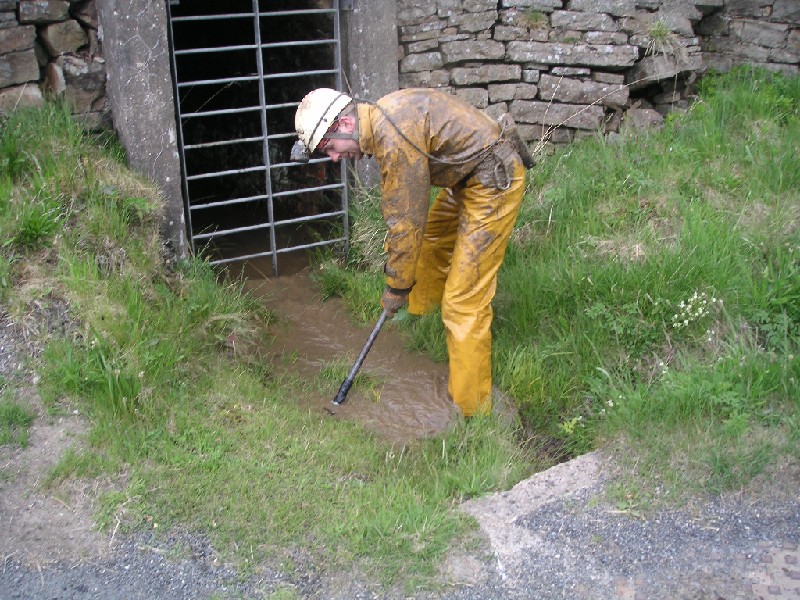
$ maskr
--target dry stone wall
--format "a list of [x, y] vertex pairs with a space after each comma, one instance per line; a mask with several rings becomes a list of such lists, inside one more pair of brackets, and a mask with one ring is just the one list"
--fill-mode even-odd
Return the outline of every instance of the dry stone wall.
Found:
[[99, 41], [98, 20], [94, 0], [0, 0], [0, 112], [7, 112], [19, 106], [38, 106], [48, 97], [64, 97], [71, 107], [72, 112], [92, 128], [112, 126], [107, 108], [105, 91], [106, 69]]
[[668, 112], [687, 108], [696, 78], [709, 69], [726, 71], [736, 64], [752, 64], [794, 75], [800, 73], [800, 0], [398, 0], [399, 82], [401, 87], [431, 87], [445, 90], [496, 116], [510, 111], [526, 141], [547, 140], [561, 144], [596, 131], [617, 132], [626, 122], [636, 127], [659, 125]]

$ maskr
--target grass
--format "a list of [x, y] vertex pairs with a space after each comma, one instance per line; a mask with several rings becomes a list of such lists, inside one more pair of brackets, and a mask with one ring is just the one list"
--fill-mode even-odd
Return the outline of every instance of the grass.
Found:
[[[159, 232], [163, 203], [154, 185], [124, 167], [124, 154], [112, 138], [88, 136], [75, 125], [64, 106], [49, 103], [41, 109], [17, 111], [0, 122], [0, 288], [4, 307], [16, 322], [31, 322], [34, 315], [64, 323], [54, 330], [32, 329], [45, 351], [31, 363], [41, 378], [37, 388], [48, 411], [78, 410], [90, 420], [86, 443], [66, 454], [45, 480], [54, 489], [72, 479], [98, 480], [97, 523], [109, 531], [168, 530], [179, 525], [208, 535], [219, 553], [246, 573], [265, 561], [289, 570], [357, 567], [380, 581], [424, 582], [436, 572], [438, 562], [456, 538], [470, 531], [474, 522], [452, 508], [461, 500], [512, 485], [542, 465], [517, 443], [513, 432], [490, 419], [461, 425], [438, 438], [398, 447], [349, 422], [309, 413], [295, 399], [312, 389], [333, 397], [350, 364], [326, 364], [315, 381], [301, 380], [289, 368], [270, 367], [265, 357], [274, 317], [256, 300], [243, 293], [242, 281], [226, 280], [202, 261], [192, 259], [173, 266], [163, 262]], [[23, 442], [29, 407], [3, 399], [2, 414], [18, 444]], [[379, 390], [381, 381], [363, 375], [354, 383], [365, 391]], [[376, 286], [362, 291], [365, 307], [371, 308]]]
[[[84, 450], [69, 452], [49, 475], [50, 486], [75, 478], [122, 482], [102, 489], [97, 522], [108, 529], [168, 531], [177, 525], [207, 534], [225, 560], [234, 561], [246, 573], [265, 560], [299, 572], [312, 564], [327, 569], [357, 567], [382, 581], [427, 582], [448, 549], [475, 525], [452, 507], [463, 499], [506, 488], [552, 462], [493, 419], [469, 421], [437, 437], [398, 448], [345, 421], [322, 418], [301, 409], [295, 399], [312, 389], [333, 397], [351, 363], [325, 365], [316, 381], [305, 381], [264, 361], [273, 316], [244, 292], [241, 281], [222, 279], [201, 260], [165, 266], [158, 232], [163, 203], [153, 185], [124, 167], [124, 154], [112, 138], [87, 136], [62, 106], [48, 103], [43, 109], [20, 111], [0, 122], [0, 297], [6, 310], [19, 322], [33, 314], [65, 317], [58, 331], [38, 332], [46, 348], [36, 364], [42, 398], [52, 412], [78, 407], [91, 423]], [[528, 190], [499, 280], [493, 327], [494, 382], [516, 401], [525, 423], [524, 440], [556, 440], [569, 456], [600, 447], [618, 454], [631, 473], [611, 487], [621, 507], [637, 512], [654, 500], [679, 501], [684, 494], [754, 488], [800, 458], [800, 196], [800, 79], [743, 70], [701, 81], [699, 102], [684, 115], [670, 117], [663, 131], [583, 140], [541, 161], [529, 174]], [[364, 323], [376, 320], [382, 286], [383, 234], [376, 190], [364, 190], [353, 203], [352, 249], [343, 261], [321, 254], [314, 273], [324, 296], [339, 295]], [[441, 319], [435, 315], [395, 320], [411, 346], [443, 361], [447, 358]], [[26, 418], [5, 417], [17, 442], [24, 439]], [[25, 415], [31, 408], [5, 394], [2, 410]], [[356, 382], [369, 392], [381, 383], [367, 378]]]
[[14, 399], [11, 392], [6, 386], [0, 389], [0, 446], [13, 445], [25, 448], [29, 445], [29, 436], [28, 431], [35, 418], [34, 412], [28, 407]]
[[[571, 455], [602, 447], [615, 451], [631, 466], [631, 488], [677, 500], [684, 494], [742, 489], [777, 474], [784, 464], [796, 464], [800, 397], [800, 234], [800, 79], [741, 68], [723, 76], [708, 75], [700, 82], [700, 100], [684, 115], [671, 115], [662, 131], [584, 139], [541, 161], [529, 174], [528, 190], [499, 279], [493, 327], [494, 382], [518, 403], [529, 431], [560, 439]], [[336, 270], [327, 262], [325, 275], [345, 298], [367, 296], [381, 280], [379, 269], [367, 269], [357, 259]], [[446, 360], [441, 321], [435, 316], [402, 322], [411, 346]], [[377, 193], [362, 197], [354, 209], [353, 226], [374, 229], [365, 239], [382, 239]], [[365, 254], [356, 242], [355, 257]]]

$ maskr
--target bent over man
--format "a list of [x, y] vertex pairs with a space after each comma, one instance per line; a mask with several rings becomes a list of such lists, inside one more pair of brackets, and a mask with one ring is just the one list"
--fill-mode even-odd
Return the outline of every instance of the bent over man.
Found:
[[[387, 226], [385, 275], [387, 284], [380, 303], [391, 316], [407, 303], [411, 315], [422, 315], [440, 306], [445, 329], [449, 360], [448, 392], [466, 417], [491, 412], [492, 385], [491, 344], [492, 300], [495, 294], [497, 275], [524, 195], [525, 169], [517, 149], [519, 140], [484, 113], [450, 95], [431, 89], [405, 89], [390, 93], [374, 103], [357, 100], [333, 89], [319, 88], [305, 96], [296, 111], [295, 125], [299, 140], [292, 151], [295, 160], [314, 152], [328, 156], [334, 161], [374, 156], [380, 168], [383, 217]], [[433, 202], [429, 202], [431, 185], [442, 188]]]

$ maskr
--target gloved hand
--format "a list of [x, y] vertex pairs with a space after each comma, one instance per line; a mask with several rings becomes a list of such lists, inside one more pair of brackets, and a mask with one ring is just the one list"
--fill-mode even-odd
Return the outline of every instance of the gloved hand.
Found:
[[409, 290], [398, 290], [387, 286], [385, 289], [381, 298], [381, 305], [391, 319], [407, 302]]

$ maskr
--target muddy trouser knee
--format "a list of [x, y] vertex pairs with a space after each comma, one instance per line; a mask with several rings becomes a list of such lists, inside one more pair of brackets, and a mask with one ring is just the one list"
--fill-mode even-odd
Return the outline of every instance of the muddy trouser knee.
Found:
[[449, 271], [457, 234], [461, 204], [450, 189], [442, 189], [432, 203], [428, 213], [422, 245], [415, 272], [416, 282], [409, 297], [408, 311], [413, 315], [421, 315], [430, 312], [441, 305], [445, 285]]
[[525, 187], [525, 168], [516, 159], [508, 188], [503, 190], [484, 186], [473, 177], [452, 191], [452, 199], [460, 205], [458, 226], [441, 301], [449, 359], [449, 376], [448, 389], [454, 401], [465, 415], [488, 414], [491, 410], [492, 369], [491, 360], [491, 324], [493, 315], [491, 303], [496, 290], [497, 275], [518, 214]]

